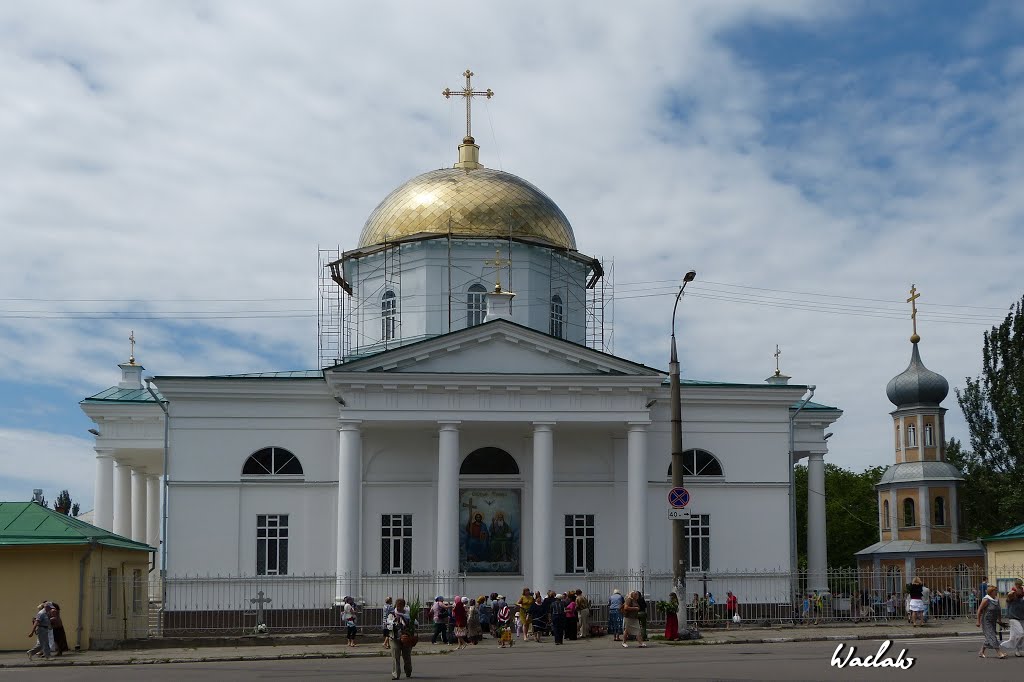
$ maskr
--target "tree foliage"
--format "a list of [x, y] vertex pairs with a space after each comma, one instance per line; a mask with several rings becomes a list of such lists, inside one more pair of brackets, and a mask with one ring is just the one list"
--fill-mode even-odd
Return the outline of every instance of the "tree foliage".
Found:
[[[859, 473], [831, 464], [825, 464], [825, 475], [827, 550], [829, 566], [856, 566], [855, 553], [878, 541], [878, 500], [875, 488], [886, 468], [879, 466], [869, 468]], [[806, 466], [800, 465], [796, 467], [796, 487], [798, 563], [802, 566], [806, 565], [807, 547], [808, 479]]]
[[989, 535], [1024, 522], [1024, 494], [1019, 483], [1024, 470], [1024, 298], [1012, 308], [1001, 324], [984, 333], [982, 349], [982, 374], [975, 379], [967, 378], [964, 391], [956, 390], [957, 400], [968, 426], [971, 449], [966, 451], [957, 440], [951, 440], [947, 446], [947, 459], [963, 473], [966, 480], [961, 489], [963, 516], [961, 521], [966, 538]]
[[58, 495], [54, 504], [54, 510], [65, 515], [77, 517], [79, 513], [80, 507], [78, 503], [73, 502], [68, 490], [64, 488]]

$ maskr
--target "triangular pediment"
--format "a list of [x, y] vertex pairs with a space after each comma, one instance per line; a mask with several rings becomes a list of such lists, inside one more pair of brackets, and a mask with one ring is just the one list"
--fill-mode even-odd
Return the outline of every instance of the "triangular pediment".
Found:
[[662, 376], [662, 372], [652, 368], [553, 337], [505, 320], [497, 320], [347, 362], [329, 369], [327, 373], [368, 372], [460, 374], [566, 375]]

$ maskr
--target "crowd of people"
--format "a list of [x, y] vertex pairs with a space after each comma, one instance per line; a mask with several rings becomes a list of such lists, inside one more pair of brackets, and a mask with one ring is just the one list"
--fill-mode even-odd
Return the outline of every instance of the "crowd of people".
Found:
[[61, 618], [59, 604], [52, 602], [46, 601], [39, 604], [32, 622], [32, 627], [28, 636], [37, 638], [37, 644], [26, 652], [30, 661], [37, 654], [47, 660], [55, 656], [60, 656], [69, 649], [65, 631]]

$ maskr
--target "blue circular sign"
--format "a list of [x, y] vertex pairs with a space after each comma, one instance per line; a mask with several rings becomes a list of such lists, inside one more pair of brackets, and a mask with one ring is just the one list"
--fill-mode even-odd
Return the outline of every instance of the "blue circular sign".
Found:
[[686, 507], [690, 500], [690, 494], [685, 488], [677, 487], [670, 490], [668, 495], [668, 499], [670, 506], [677, 509], [681, 509]]

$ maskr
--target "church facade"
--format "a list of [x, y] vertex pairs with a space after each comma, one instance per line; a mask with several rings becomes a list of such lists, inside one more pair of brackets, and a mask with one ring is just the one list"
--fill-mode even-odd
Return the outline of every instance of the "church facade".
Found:
[[[292, 576], [335, 575], [337, 597], [363, 594], [369, 577], [426, 573], [463, 576], [469, 594], [576, 587], [584, 574], [620, 571], [671, 572], [669, 390], [667, 373], [587, 346], [586, 291], [602, 275], [600, 261], [579, 252], [570, 222], [550, 198], [522, 178], [481, 166], [478, 147], [467, 129], [455, 167], [428, 172], [401, 185], [369, 216], [357, 246], [330, 265], [333, 278], [355, 306], [345, 356], [323, 369], [224, 376], [157, 376], [150, 392], [141, 383], [141, 366], [126, 362], [120, 384], [83, 401], [83, 408], [97, 424], [96, 524], [147, 538], [160, 491], [132, 481], [163, 481], [167, 531], [161, 538], [166, 575]], [[827, 429], [841, 414], [839, 409], [806, 401], [808, 387], [779, 378], [749, 384], [683, 380], [682, 401], [690, 572], [792, 569], [792, 464], [807, 457], [813, 483], [823, 476]], [[824, 490], [812, 492], [812, 511], [822, 510], [809, 545], [824, 562]]]

